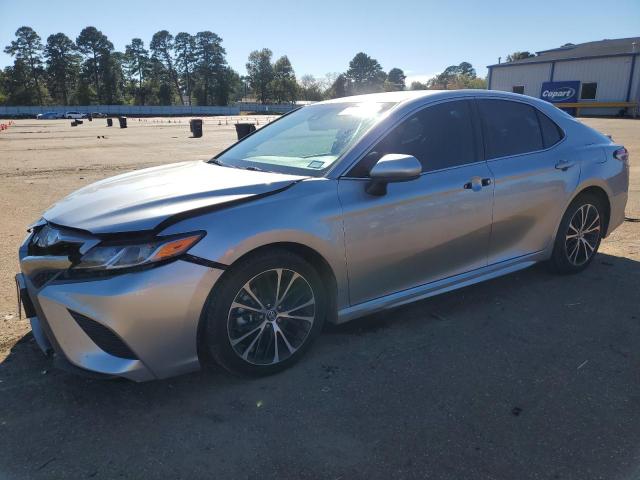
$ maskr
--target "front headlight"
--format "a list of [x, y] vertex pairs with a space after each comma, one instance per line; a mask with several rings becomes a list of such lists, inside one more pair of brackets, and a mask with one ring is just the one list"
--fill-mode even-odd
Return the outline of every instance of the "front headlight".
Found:
[[186, 252], [204, 236], [203, 232], [191, 233], [182, 236], [172, 236], [164, 239], [158, 238], [151, 241], [133, 244], [100, 244], [88, 251], [73, 268], [78, 269], [89, 269], [110, 270], [136, 267], [166, 260], [176, 257]]

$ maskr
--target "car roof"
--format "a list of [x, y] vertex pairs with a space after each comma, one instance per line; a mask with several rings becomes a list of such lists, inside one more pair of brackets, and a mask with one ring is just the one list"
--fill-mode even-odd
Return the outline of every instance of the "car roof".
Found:
[[384, 92], [337, 98], [316, 103], [319, 104], [365, 102], [421, 103], [426, 99], [435, 100], [437, 99], [460, 98], [472, 96], [477, 97], [487, 96], [488, 97], [501, 97], [519, 100], [528, 100], [532, 97], [527, 97], [520, 94], [495, 90], [473, 89], [462, 89], [460, 90], [427, 90], [405, 91]]
[[314, 105], [329, 104], [372, 102], [391, 102], [396, 104], [395, 110], [406, 111], [418, 106], [436, 101], [459, 98], [467, 98], [471, 97], [478, 98], [500, 98], [527, 103], [535, 106], [551, 115], [556, 109], [553, 105], [546, 101], [529, 96], [515, 93], [494, 90], [474, 89], [462, 89], [460, 90], [429, 90], [385, 92], [337, 98], [315, 103], [306, 107], [308, 108]]
[[375, 93], [336, 98], [317, 103], [325, 104], [336, 103], [371, 102], [389, 102], [398, 103], [422, 98], [442, 93], [447, 91], [433, 90], [418, 90], [414, 91], [399, 91]]

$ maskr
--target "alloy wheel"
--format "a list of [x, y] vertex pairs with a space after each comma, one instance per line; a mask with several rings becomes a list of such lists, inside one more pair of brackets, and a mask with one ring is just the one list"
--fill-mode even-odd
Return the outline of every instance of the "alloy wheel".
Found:
[[600, 217], [597, 209], [594, 205], [586, 203], [582, 205], [574, 214], [569, 222], [565, 238], [565, 248], [568, 261], [575, 266], [581, 266], [588, 262], [595, 252], [597, 248], [601, 233], [601, 226]]
[[235, 353], [245, 361], [255, 365], [272, 365], [277, 364], [289, 358], [303, 345], [309, 334], [316, 318], [316, 300], [309, 282], [299, 273], [289, 269], [278, 268], [265, 271], [251, 278], [237, 293], [229, 309], [227, 321], [227, 330], [230, 343]]

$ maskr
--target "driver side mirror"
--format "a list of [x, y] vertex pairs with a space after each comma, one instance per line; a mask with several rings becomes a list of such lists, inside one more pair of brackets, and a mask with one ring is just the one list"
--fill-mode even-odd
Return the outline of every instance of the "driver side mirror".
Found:
[[387, 194], [387, 184], [389, 183], [409, 181], [418, 178], [422, 172], [422, 165], [414, 156], [401, 154], [387, 154], [380, 158], [370, 171], [369, 175], [371, 180], [366, 187], [366, 192], [371, 195], [380, 196]]

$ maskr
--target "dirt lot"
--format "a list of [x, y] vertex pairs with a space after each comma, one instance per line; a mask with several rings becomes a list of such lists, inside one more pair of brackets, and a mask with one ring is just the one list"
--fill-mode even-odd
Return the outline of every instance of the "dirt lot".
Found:
[[18, 321], [13, 276], [17, 268], [17, 250], [28, 224], [57, 199], [87, 183], [131, 169], [183, 160], [208, 158], [235, 140], [234, 123], [208, 119], [203, 139], [191, 139], [186, 119], [129, 120], [129, 129], [107, 128], [104, 119], [71, 128], [68, 121], [22, 120], [0, 136], [0, 450], [0, 478], [390, 478], [592, 479], [640, 477], [640, 300], [640, 224], [631, 220], [640, 218], [640, 121], [584, 119], [586, 123], [612, 136], [631, 150], [632, 180], [626, 223], [602, 243], [601, 254], [587, 271], [576, 277], [555, 277], [538, 267], [329, 330], [300, 365], [275, 377], [250, 381], [231, 378], [216, 372], [200, 372], [167, 381], [139, 384], [90, 380], [52, 369], [36, 348], [25, 320]]

